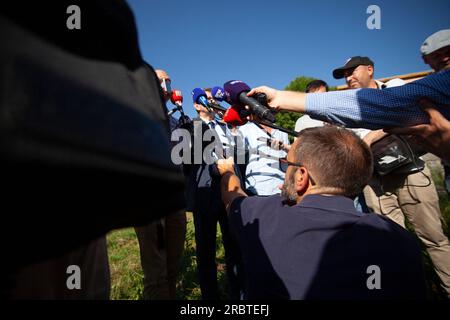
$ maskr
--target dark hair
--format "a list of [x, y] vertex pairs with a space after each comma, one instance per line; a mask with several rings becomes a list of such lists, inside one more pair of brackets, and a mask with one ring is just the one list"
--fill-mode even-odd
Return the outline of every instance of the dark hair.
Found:
[[294, 153], [295, 161], [302, 163], [310, 173], [318, 187], [332, 191], [329, 193], [339, 194], [350, 197], [353, 197], [359, 194], [368, 182], [372, 174], [373, 168], [372, 154], [368, 146], [357, 136], [352, 132], [346, 129], [332, 126], [310, 128], [301, 131], [295, 144]]
[[327, 92], [328, 92], [329, 88], [327, 83], [325, 81], [321, 80], [314, 80], [310, 82], [309, 82], [306, 87], [305, 92], [308, 93], [313, 89], [317, 89], [321, 87], [325, 87]]

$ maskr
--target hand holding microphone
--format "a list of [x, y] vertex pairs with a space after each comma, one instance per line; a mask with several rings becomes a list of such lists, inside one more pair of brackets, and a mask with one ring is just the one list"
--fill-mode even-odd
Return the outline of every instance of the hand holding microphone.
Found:
[[[272, 91], [262, 90], [258, 91], [251, 90], [246, 84], [241, 81], [234, 80], [225, 83], [224, 88], [218, 87], [214, 87], [211, 91], [212, 97], [217, 101], [221, 101], [225, 100], [232, 105], [228, 110], [224, 108], [219, 104], [213, 101], [208, 101], [205, 91], [200, 88], [195, 88], [192, 92], [194, 103], [202, 105], [211, 113], [213, 108], [222, 116], [225, 123], [235, 126], [241, 126], [247, 123], [249, 117], [252, 113], [261, 119], [260, 123], [287, 133], [294, 136], [299, 135], [295, 131], [283, 128], [274, 124], [275, 117], [271, 109], [266, 106], [273, 96]], [[245, 110], [245, 106], [249, 106], [249, 110]], [[248, 96], [253, 91], [253, 97]], [[268, 89], [275, 91], [277, 90], [268, 88]]]
[[[275, 122], [275, 117], [273, 113], [269, 108], [253, 97], [249, 96], [248, 92], [251, 92], [250, 87], [242, 81], [236, 80], [225, 82], [224, 87], [225, 93], [227, 100], [230, 104], [239, 104], [244, 106], [248, 106], [251, 112], [263, 120], [273, 123]], [[267, 100], [269, 100], [269, 96], [264, 92], [255, 92], [252, 94], [259, 93], [265, 93], [267, 97]], [[262, 95], [260, 98], [264, 98]]]
[[[219, 103], [212, 101], [208, 101], [206, 93], [203, 89], [199, 88], [195, 88], [192, 92], [193, 98], [193, 102], [201, 105], [205, 107], [209, 112], [216, 111], [225, 123], [230, 124], [236, 126], [244, 125], [247, 121], [246, 117], [249, 115], [249, 112], [245, 110], [243, 106], [235, 105], [228, 109], [222, 107]], [[214, 100], [220, 102], [224, 101], [226, 97], [226, 94], [224, 89], [218, 86], [211, 89], [211, 94]]]
[[[287, 133], [295, 137], [299, 134], [294, 131], [274, 124], [275, 120], [274, 111], [275, 109], [268, 107], [271, 102], [273, 106], [279, 100], [278, 95], [280, 91], [267, 87], [260, 87], [250, 90], [249, 86], [243, 82], [238, 80], [233, 80], [225, 83], [224, 85], [224, 89], [227, 102], [234, 105], [225, 113], [224, 120], [226, 122], [235, 125], [242, 125], [246, 123], [251, 113], [257, 118], [251, 120]], [[244, 106], [247, 106], [249, 110], [246, 110]]]
[[267, 100], [267, 104], [271, 107], [277, 109], [279, 106], [277, 99], [278, 97], [278, 90], [265, 86], [261, 86], [251, 89], [247, 94], [247, 96], [251, 97], [260, 94], [264, 94]]
[[250, 97], [262, 93], [266, 95], [267, 99], [267, 106], [268, 106], [277, 112], [281, 110], [293, 112], [306, 113], [306, 93], [300, 92], [278, 90], [265, 86], [262, 86], [251, 89], [246, 95]]

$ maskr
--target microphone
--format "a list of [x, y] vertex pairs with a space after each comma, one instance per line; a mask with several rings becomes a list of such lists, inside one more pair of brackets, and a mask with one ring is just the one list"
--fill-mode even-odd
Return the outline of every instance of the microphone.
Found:
[[[224, 101], [225, 97], [225, 93], [224, 89], [218, 86], [215, 86], [211, 91], [212, 96], [215, 101], [220, 101], [218, 102]], [[213, 108], [218, 111], [218, 112], [222, 118], [227, 110], [227, 109], [221, 106], [219, 103], [215, 102], [210, 102], [212, 108]]]
[[230, 124], [234, 126], [241, 126], [247, 123], [247, 118], [246, 118], [248, 114], [245, 114], [245, 109], [241, 106], [237, 105], [233, 105], [224, 113], [223, 120], [225, 123]]
[[208, 105], [215, 113], [215, 116], [219, 118], [217, 119], [222, 119], [224, 115], [227, 110], [227, 109], [221, 106], [221, 105], [214, 101], [210, 101], [209, 100]]
[[173, 104], [177, 106], [182, 107], [183, 98], [182, 93], [180, 90], [172, 90], [172, 93], [170, 99]]
[[224, 89], [218, 86], [215, 86], [211, 91], [212, 96], [214, 99], [215, 100], [221, 102], [225, 100], [225, 93]]
[[223, 88], [216, 86], [211, 90], [211, 94], [213, 98], [215, 101], [208, 101], [209, 106], [214, 109], [223, 114], [227, 111], [227, 109], [223, 107], [217, 102], [216, 101], [220, 101], [218, 102], [224, 101], [225, 97], [225, 92]]
[[268, 121], [272, 123], [275, 122], [275, 117], [269, 108], [260, 103], [258, 100], [252, 97], [248, 97], [246, 94], [250, 91], [250, 87], [242, 81], [236, 80], [225, 82], [224, 87], [227, 102], [233, 104], [248, 105], [253, 113], [260, 118]]
[[183, 115], [184, 113], [182, 107], [183, 98], [182, 94], [180, 90], [172, 90], [170, 98], [171, 102], [177, 107], [167, 113], [168, 116], [170, 116], [177, 111], [181, 111], [179, 112]]
[[206, 93], [203, 89], [199, 88], [195, 88], [192, 92], [193, 100], [194, 103], [200, 104], [206, 108], [209, 112], [213, 112], [212, 111], [208, 102]]

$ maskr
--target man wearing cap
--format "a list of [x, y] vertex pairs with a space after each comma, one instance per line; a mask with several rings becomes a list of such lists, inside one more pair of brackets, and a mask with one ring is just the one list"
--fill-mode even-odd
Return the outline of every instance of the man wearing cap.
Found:
[[[362, 127], [371, 129], [392, 128], [402, 126], [411, 126], [428, 123], [431, 119], [420, 109], [420, 101], [424, 98], [432, 99], [436, 104], [436, 108], [445, 119], [450, 119], [450, 96], [448, 92], [450, 85], [450, 70], [442, 70], [400, 87], [385, 88], [385, 90], [363, 89], [346, 90], [327, 92], [318, 94], [279, 90], [265, 86], [254, 87], [246, 96], [252, 96], [259, 93], [264, 93], [267, 98], [268, 106], [279, 110], [309, 114], [314, 119], [342, 125], [347, 127], [356, 128]], [[446, 154], [437, 148], [432, 152], [444, 158]], [[448, 161], [450, 161], [450, 152], [447, 152]], [[448, 142], [447, 138], [443, 143]]]
[[[430, 116], [430, 124], [410, 127], [393, 129], [392, 131], [401, 134], [414, 134], [417, 138], [418, 142], [422, 144], [427, 150], [439, 156], [450, 165], [450, 121], [444, 118], [440, 112], [436, 110], [434, 105], [430, 101], [424, 102], [425, 110]], [[445, 29], [437, 32], [427, 38], [422, 45], [420, 49], [424, 62], [430, 66], [436, 72], [443, 72], [450, 69], [450, 29]], [[447, 191], [450, 195], [450, 166], [444, 166], [445, 172], [445, 183]]]
[[[450, 294], [450, 244], [443, 231], [438, 196], [429, 169], [423, 161], [411, 152], [412, 163], [401, 165], [397, 168], [387, 173], [376, 170], [369, 182], [363, 191], [367, 206], [373, 212], [385, 215], [405, 228], [405, 217], [407, 218], [424, 244], [435, 266], [436, 271], [442, 281], [445, 290]], [[333, 71], [334, 78], [338, 79], [345, 78], [347, 85], [352, 89], [364, 88], [381, 89], [395, 86], [404, 85], [403, 81], [399, 79], [394, 79], [384, 83], [374, 80], [374, 63], [370, 58], [357, 56], [349, 59], [343, 67], [338, 68]], [[375, 158], [384, 161], [392, 161], [392, 148], [400, 149], [405, 145], [407, 149], [412, 150], [407, 141], [394, 135], [389, 135], [381, 130], [358, 129], [354, 131], [370, 146], [378, 142], [378, 146], [385, 144], [388, 146], [377, 154], [376, 149], [372, 148]]]
[[437, 32], [432, 35], [425, 40], [421, 47], [421, 51], [424, 62], [429, 65], [433, 70], [437, 72], [450, 69], [450, 29], [446, 29]]
[[[423, 60], [427, 64], [436, 72], [450, 69], [450, 29], [444, 29], [446, 30], [441, 30], [428, 37], [421, 46], [421, 51]], [[445, 180], [445, 186], [448, 194], [450, 195], [450, 166], [444, 164]], [[437, 115], [441, 124], [440, 128], [444, 127], [449, 128], [450, 126], [450, 121], [446, 121], [442, 116]], [[424, 140], [424, 144], [429, 144], [433, 141], [427, 141], [428, 136], [424, 136], [420, 137]], [[450, 140], [448, 143], [449, 148], [447, 151], [450, 155]], [[450, 133], [448, 130], [445, 135], [450, 138]], [[435, 138], [433, 135], [432, 139]]]

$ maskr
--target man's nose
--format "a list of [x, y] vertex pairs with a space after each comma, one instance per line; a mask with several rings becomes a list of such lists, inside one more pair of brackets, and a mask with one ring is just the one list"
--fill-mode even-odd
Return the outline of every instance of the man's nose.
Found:
[[349, 84], [352, 79], [352, 76], [354, 75], [351, 74], [345, 77], [347, 84]]

